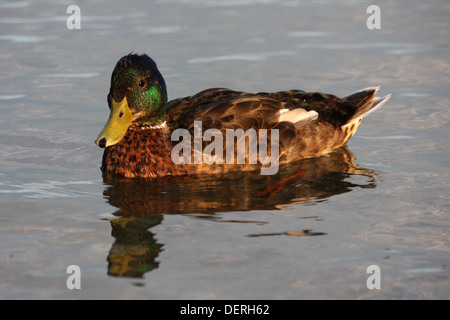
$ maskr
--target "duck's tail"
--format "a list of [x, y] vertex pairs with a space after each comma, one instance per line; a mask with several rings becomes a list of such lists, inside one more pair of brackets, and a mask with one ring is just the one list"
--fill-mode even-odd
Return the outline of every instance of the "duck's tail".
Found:
[[351, 102], [357, 106], [357, 109], [354, 115], [347, 121], [346, 125], [359, 121], [364, 117], [383, 106], [388, 100], [391, 96], [391, 94], [384, 97], [375, 97], [375, 93], [379, 90], [379, 87], [370, 87], [359, 91], [352, 94], [344, 98], [346, 100]]

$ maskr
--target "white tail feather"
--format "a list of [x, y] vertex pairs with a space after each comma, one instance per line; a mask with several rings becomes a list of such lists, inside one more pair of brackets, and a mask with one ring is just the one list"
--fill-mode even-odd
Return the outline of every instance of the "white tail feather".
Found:
[[364, 117], [376, 110], [383, 106], [389, 99], [391, 96], [391, 94], [389, 94], [384, 97], [376, 97], [375, 96], [374, 101], [371, 107], [367, 112], [362, 115], [362, 117]]

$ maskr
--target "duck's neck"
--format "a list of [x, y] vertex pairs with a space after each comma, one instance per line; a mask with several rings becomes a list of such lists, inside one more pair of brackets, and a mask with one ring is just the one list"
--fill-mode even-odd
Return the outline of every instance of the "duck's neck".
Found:
[[164, 106], [163, 108], [155, 110], [154, 112], [150, 113], [146, 113], [141, 115], [137, 115], [134, 121], [134, 122], [139, 124], [142, 125], [153, 127], [158, 127], [164, 124], [165, 123], [166, 107]]
[[137, 115], [137, 122], [148, 125], [153, 126], [159, 126], [165, 122], [165, 118], [167, 107], [167, 93], [164, 81], [162, 78], [160, 80], [155, 82], [153, 86], [148, 90], [146, 97], [145, 105], [145, 109], [141, 111], [141, 114]]
[[149, 122], [143, 123], [145, 122], [136, 122], [132, 124], [132, 130], [141, 130], [148, 129], [157, 130], [161, 130], [165, 131], [166, 127], [167, 129], [166, 121], [162, 121], [164, 122], [157, 123], [157, 124]]

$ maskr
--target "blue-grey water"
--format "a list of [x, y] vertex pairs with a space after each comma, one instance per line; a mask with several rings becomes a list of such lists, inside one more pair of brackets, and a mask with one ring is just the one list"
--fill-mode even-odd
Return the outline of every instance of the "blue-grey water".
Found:
[[[273, 1], [269, 0], [219, 1], [194, 0], [174, 1], [1, 1], [0, 6], [0, 299], [432, 299], [450, 298], [450, 3], [446, 0], [379, 1], [381, 29], [367, 28], [369, 1]], [[129, 182], [101, 175], [100, 166], [102, 151], [93, 142], [109, 115], [106, 100], [111, 72], [117, 60], [132, 51], [153, 56], [166, 80], [170, 99], [190, 95], [209, 87], [224, 87], [255, 92], [294, 89], [325, 92], [343, 96], [368, 86], [381, 86], [379, 96], [393, 95], [383, 108], [365, 118], [357, 134], [336, 154], [281, 169], [279, 175], [265, 179], [258, 174], [232, 174], [225, 176]], [[66, 8], [75, 3], [81, 10], [81, 29], [68, 29]], [[81, 289], [68, 289], [68, 266], [79, 265]], [[307, 172], [263, 197], [260, 192], [304, 168]], [[366, 281], [377, 274], [380, 281], [381, 289], [370, 289]], [[366, 273], [371, 264], [379, 267], [378, 274]]]

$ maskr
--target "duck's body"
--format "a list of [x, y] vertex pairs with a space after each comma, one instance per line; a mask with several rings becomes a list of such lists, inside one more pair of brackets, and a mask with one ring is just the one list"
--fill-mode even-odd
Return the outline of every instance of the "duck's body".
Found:
[[[321, 156], [333, 151], [346, 143], [357, 130], [363, 117], [383, 104], [390, 97], [376, 98], [375, 94], [378, 88], [368, 88], [343, 98], [321, 93], [309, 93], [297, 90], [255, 94], [220, 88], [209, 89], [192, 96], [165, 102], [166, 95], [164, 81], [156, 68], [156, 64], [147, 56], [128, 55], [122, 58], [118, 63], [113, 73], [110, 93], [107, 98], [111, 109], [110, 119], [95, 143], [105, 148], [102, 164], [102, 171], [130, 177], [156, 177], [200, 173], [212, 173], [231, 170], [251, 170], [261, 167], [260, 163], [250, 165], [248, 149], [246, 149], [245, 164], [220, 164], [194, 163], [194, 154], [190, 164], [174, 164], [172, 150], [180, 141], [172, 141], [172, 133], [178, 129], [186, 129], [193, 137], [195, 133], [194, 121], [200, 121], [202, 133], [209, 129], [216, 129], [222, 133], [224, 150], [220, 157], [227, 153], [225, 139], [229, 129], [246, 131], [252, 129], [258, 132], [262, 129], [266, 129], [268, 138], [266, 145], [262, 146], [263, 141], [258, 134], [258, 148], [265, 147], [271, 143], [271, 131], [277, 129], [279, 141], [279, 156], [277, 160], [280, 164], [307, 158]], [[110, 131], [115, 117], [118, 122], [123, 122], [126, 128], [119, 133]], [[155, 85], [160, 88], [161, 97], [154, 97]], [[129, 76], [126, 84], [116, 84]], [[143, 80], [138, 79], [145, 79], [144, 89], [139, 89]], [[203, 139], [203, 149], [210, 143]]]

